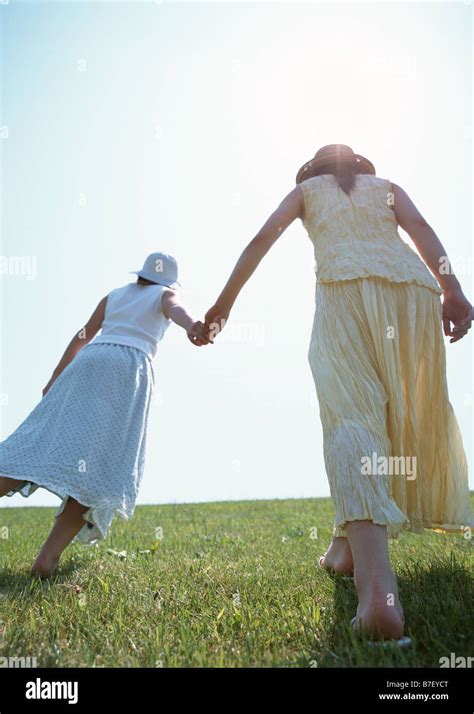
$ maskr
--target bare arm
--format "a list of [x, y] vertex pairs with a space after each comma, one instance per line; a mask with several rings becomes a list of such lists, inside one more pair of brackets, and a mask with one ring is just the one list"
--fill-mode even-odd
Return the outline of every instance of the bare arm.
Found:
[[185, 330], [190, 341], [198, 347], [213, 341], [208, 336], [208, 332], [203, 323], [195, 320], [189, 313], [187, 308], [181, 302], [177, 294], [171, 290], [167, 290], [162, 294], [161, 306], [164, 316]]
[[254, 272], [260, 262], [272, 246], [294, 220], [303, 217], [304, 205], [303, 192], [298, 184], [284, 199], [243, 251], [236, 264], [225, 286], [214, 304], [206, 314], [206, 325], [217, 324], [222, 329], [233, 305], [242, 288]]
[[[448, 257], [445, 249], [434, 231], [402, 188], [392, 182], [394, 197], [394, 208], [397, 221], [402, 228], [406, 231], [415, 244], [421, 256], [437, 280], [443, 291], [443, 324], [445, 335], [452, 337], [451, 342], [457, 341], [467, 333], [472, 319], [472, 306], [464, 295], [460, 284], [450, 266]], [[455, 328], [450, 328], [452, 322]]]
[[440, 273], [440, 267], [447, 258], [447, 254], [445, 249], [432, 228], [418, 210], [405, 191], [399, 186], [392, 183], [394, 194], [394, 208], [396, 217], [399, 224], [408, 234], [415, 244], [420, 254], [440, 285], [443, 291], [460, 290], [461, 286], [453, 272], [446, 274]]
[[101, 327], [105, 313], [105, 308], [108, 296], [105, 296], [99, 303], [86, 324], [78, 333], [76, 333], [68, 345], [60, 361], [54, 371], [47, 385], [43, 390], [43, 397], [57, 378], [68, 365], [76, 356], [80, 350], [92, 340]]

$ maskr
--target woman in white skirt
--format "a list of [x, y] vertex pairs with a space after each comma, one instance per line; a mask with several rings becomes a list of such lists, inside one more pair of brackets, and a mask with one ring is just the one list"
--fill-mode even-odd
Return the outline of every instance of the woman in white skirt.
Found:
[[177, 265], [174, 258], [164, 253], [153, 253], [146, 259], [143, 269], [137, 272], [137, 281], [116, 289], [102, 299], [87, 323], [73, 338], [43, 392], [43, 398], [22, 424], [0, 446], [0, 496], [10, 496], [19, 491], [25, 498], [40, 486], [59, 496], [62, 502], [56, 514], [55, 522], [32, 567], [32, 574], [42, 577], [52, 575], [57, 568], [62, 552], [73, 539], [88, 544], [104, 537], [116, 513], [127, 520], [133, 513], [143, 471], [149, 406], [155, 381], [152, 363], [159, 343], [171, 322], [183, 327], [193, 345], [200, 346], [210, 343], [206, 326], [192, 318], [177, 294]]

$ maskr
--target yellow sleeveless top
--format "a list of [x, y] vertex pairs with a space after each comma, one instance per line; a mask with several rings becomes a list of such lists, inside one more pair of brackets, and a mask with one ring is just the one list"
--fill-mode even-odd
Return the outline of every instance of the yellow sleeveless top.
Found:
[[315, 269], [317, 281], [322, 283], [374, 276], [382, 277], [395, 282], [413, 282], [442, 294], [441, 289], [425, 264], [418, 255], [400, 236], [394, 211], [390, 201], [392, 188], [389, 180], [366, 174], [358, 174], [349, 196], [339, 186], [334, 176], [329, 173], [305, 180], [300, 185], [304, 196], [305, 213], [303, 223], [313, 244], [316, 263]]

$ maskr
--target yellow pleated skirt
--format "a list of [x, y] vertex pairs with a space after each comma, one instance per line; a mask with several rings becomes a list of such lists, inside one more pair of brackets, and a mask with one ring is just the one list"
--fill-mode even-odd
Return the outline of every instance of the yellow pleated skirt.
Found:
[[323, 431], [325, 465], [336, 513], [334, 535], [346, 536], [345, 523], [357, 520], [368, 520], [387, 527], [389, 537], [397, 537], [402, 529], [420, 533], [426, 528], [466, 532], [474, 524], [469, 509], [467, 461], [458, 424], [448, 396], [445, 347], [441, 319], [442, 307], [439, 294], [429, 288], [412, 283], [395, 283], [383, 278], [372, 277], [316, 284], [316, 308], [308, 357], [315, 382]]

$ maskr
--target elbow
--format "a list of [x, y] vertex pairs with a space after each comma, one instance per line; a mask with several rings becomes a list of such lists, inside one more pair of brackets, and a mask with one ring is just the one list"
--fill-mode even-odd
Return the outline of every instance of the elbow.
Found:
[[417, 218], [414, 218], [408, 222], [399, 222], [400, 226], [405, 230], [407, 234], [411, 237], [415, 236], [422, 231], [431, 230], [431, 227], [425, 219], [421, 217]]
[[101, 326], [93, 325], [88, 323], [84, 326], [76, 333], [75, 338], [75, 344], [79, 350], [80, 349], [87, 344], [89, 344], [95, 336], [99, 330]]
[[430, 228], [430, 225], [421, 213], [417, 211], [413, 211], [408, 213], [408, 215], [404, 216], [407, 227], [405, 230], [416, 230]]
[[431, 227], [427, 221], [422, 217], [418, 217], [420, 218], [415, 219], [413, 223], [413, 226], [415, 230], [424, 229], [431, 229]]
[[249, 244], [248, 248], [252, 251], [256, 251], [263, 254], [267, 252], [273, 244], [275, 239], [272, 238], [267, 231], [262, 230], [253, 238]]

